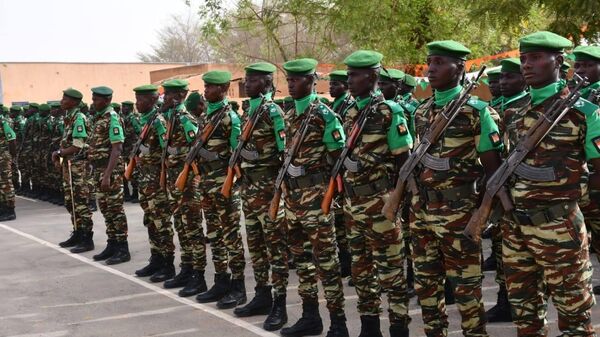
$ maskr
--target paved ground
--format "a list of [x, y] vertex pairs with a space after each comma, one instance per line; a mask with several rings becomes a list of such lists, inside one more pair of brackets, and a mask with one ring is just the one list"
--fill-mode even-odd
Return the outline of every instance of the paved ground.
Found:
[[[240, 319], [233, 316], [232, 310], [217, 311], [215, 304], [201, 305], [192, 300], [179, 298], [175, 291], [165, 290], [158, 284], [153, 284], [134, 276], [134, 271], [145, 264], [149, 253], [145, 227], [141, 223], [141, 210], [139, 205], [127, 203], [126, 208], [130, 229], [131, 262], [111, 267], [93, 261], [90, 257], [103, 249], [106, 239], [102, 217], [99, 212], [94, 213], [96, 251], [74, 256], [55, 244], [65, 239], [70, 230], [67, 213], [64, 209], [44, 202], [27, 200], [19, 197], [17, 201], [18, 220], [0, 224], [0, 299], [0, 336], [22, 337], [37, 336], [53, 337], [68, 336], [116, 336], [120, 337], [157, 336], [277, 336], [260, 329], [264, 317]], [[345, 287], [348, 323], [352, 337], [358, 335], [360, 321], [356, 309], [356, 296], [353, 288]], [[297, 291], [297, 277], [292, 270], [288, 295], [288, 311], [290, 323], [295, 322], [302, 312]], [[423, 336], [420, 310], [414, 298], [411, 302], [411, 336]], [[494, 304], [497, 289], [491, 273], [487, 273], [484, 282], [484, 300], [487, 309]], [[490, 324], [487, 329], [491, 336], [506, 337], [516, 336], [513, 324]], [[453, 304], [449, 309], [451, 336], [460, 336], [460, 318]], [[549, 308], [550, 337], [558, 335], [555, 309]], [[254, 286], [249, 260], [246, 270], [246, 287], [250, 292]], [[595, 306], [594, 320], [600, 332], [600, 310]], [[213, 270], [210, 264], [206, 275], [208, 283], [212, 284]], [[323, 302], [320, 309], [328, 327], [326, 310]], [[489, 241], [486, 240], [485, 256], [489, 256]], [[596, 271], [594, 283], [599, 284], [600, 274]], [[383, 328], [386, 336], [388, 323], [384, 319]]]

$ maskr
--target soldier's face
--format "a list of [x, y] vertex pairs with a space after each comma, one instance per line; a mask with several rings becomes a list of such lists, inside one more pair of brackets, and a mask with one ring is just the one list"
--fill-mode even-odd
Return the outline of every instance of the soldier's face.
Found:
[[348, 90], [348, 86], [347, 83], [340, 81], [330, 81], [329, 84], [329, 92], [332, 97], [336, 98], [342, 96]]
[[527, 84], [528, 85], [534, 88], [541, 88], [559, 80], [559, 72], [560, 66], [563, 62], [563, 56], [557, 53], [539, 51], [520, 53], [521, 71]]
[[450, 57], [437, 55], [431, 55], [427, 57], [427, 63], [428, 67], [427, 72], [428, 79], [433, 89], [442, 91], [450, 89], [456, 86], [460, 81], [464, 68], [464, 63], [458, 59]]
[[286, 79], [288, 84], [288, 89], [290, 96], [294, 99], [300, 99], [310, 95], [313, 90], [313, 77], [309, 75], [288, 75]]
[[126, 115], [126, 114], [130, 113], [132, 109], [131, 108], [129, 105], [123, 105], [121, 109], [122, 113]]
[[368, 96], [375, 87], [378, 79], [378, 73], [379, 69], [364, 69], [348, 68], [347, 74], [348, 76], [348, 87], [351, 94], [355, 97], [364, 97]]
[[183, 101], [187, 95], [187, 91], [186, 90], [182, 91], [178, 90], [166, 90], [164, 96], [164, 106], [167, 108], [171, 108]]
[[111, 103], [112, 97], [113, 96], [102, 96], [95, 94], [93, 94], [92, 99], [95, 111], [100, 111], [104, 109]]
[[500, 88], [502, 96], [509, 97], [513, 96], [519, 93], [525, 89], [526, 85], [524, 77], [520, 73], [506, 72], [502, 72], [500, 79]]
[[581, 61], [576, 61], [574, 65], [574, 69], [575, 73], [582, 77], [588, 77], [588, 82], [593, 83], [600, 81], [600, 62], [592, 60], [583, 60]]
[[156, 103], [158, 99], [158, 95], [154, 94], [136, 94], [136, 107], [139, 112], [144, 113], [148, 112], [149, 111], [153, 108]]
[[493, 97], [497, 97], [501, 96], [500, 81], [499, 79], [495, 79], [493, 80], [489, 80], [489, 89]]
[[265, 75], [255, 74], [249, 74], [245, 76], [244, 88], [246, 93], [249, 97], [254, 98], [258, 97], [262, 94], [266, 93], [267, 89], [267, 78]]
[[397, 96], [397, 84], [391, 81], [380, 81], [378, 85], [383, 95], [386, 100], [393, 99]]
[[212, 102], [214, 103], [222, 101], [226, 96], [227, 92], [229, 88], [229, 84], [210, 84], [206, 83], [205, 86], [204, 91], [204, 95], [208, 102]]
[[65, 95], [63, 95], [63, 96], [60, 103], [61, 105], [61, 109], [65, 110], [69, 110], [79, 105], [79, 101], [75, 100], [75, 99]]
[[402, 95], [409, 93], [411, 93], [414, 89], [414, 87], [408, 85], [403, 82], [402, 81], [399, 87], [399, 94]]

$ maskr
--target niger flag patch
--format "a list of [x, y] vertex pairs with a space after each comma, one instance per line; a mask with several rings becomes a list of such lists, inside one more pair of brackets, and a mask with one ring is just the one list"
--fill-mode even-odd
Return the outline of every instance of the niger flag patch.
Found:
[[403, 123], [398, 125], [397, 128], [399, 135], [404, 135], [408, 134], [408, 130], [405, 124]]
[[501, 139], [499, 133], [496, 131], [495, 131], [491, 133], [490, 132], [489, 137], [491, 141], [494, 146], [500, 145], [501, 141]]
[[280, 130], [278, 133], [279, 138], [283, 140], [284, 138], [285, 140], [286, 135], [284, 130]]
[[342, 137], [340, 132], [338, 131], [340, 130], [333, 130], [332, 132], [332, 136], [335, 141], [339, 141]]
[[194, 138], [195, 136], [195, 132], [193, 130], [189, 130], [188, 133], [188, 137], [190, 138]]
[[120, 133], [120, 131], [118, 127], [114, 127], [113, 130], [113, 134], [115, 135], [119, 135]]
[[600, 153], [600, 137], [595, 137], [597, 138], [592, 139], [592, 141], [597, 151]]

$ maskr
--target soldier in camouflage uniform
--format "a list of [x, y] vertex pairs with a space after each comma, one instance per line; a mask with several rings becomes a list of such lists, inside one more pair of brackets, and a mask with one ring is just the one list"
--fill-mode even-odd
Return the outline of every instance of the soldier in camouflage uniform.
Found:
[[22, 168], [21, 184], [24, 190], [23, 195], [33, 198], [34, 194], [32, 183], [33, 185], [34, 161], [34, 140], [35, 124], [37, 120], [39, 104], [35, 103], [29, 103], [28, 115], [25, 127], [24, 140], [22, 149], [20, 155], [20, 160]]
[[[239, 115], [233, 111], [226, 95], [232, 75], [226, 71], [209, 71], [202, 78], [205, 84], [204, 95], [208, 103], [206, 112], [199, 117], [199, 124], [206, 127], [214, 115], [224, 112], [221, 120], [216, 122], [215, 130], [208, 142], [204, 144], [197, 159], [198, 167], [202, 176], [202, 181], [197, 195], [206, 218], [207, 232], [215, 267], [215, 284], [206, 292], [200, 294], [196, 298], [199, 303], [217, 302], [217, 307], [221, 309], [232, 308], [246, 302], [246, 292], [244, 278], [245, 261], [243, 244], [240, 232], [240, 210], [239, 183], [234, 185], [229, 200], [219, 193], [226, 177], [228, 161], [233, 149], [237, 146], [238, 138], [240, 134], [240, 122]], [[227, 266], [231, 271], [231, 275], [227, 273]]]
[[[165, 134], [166, 157], [165, 162], [166, 178], [165, 187], [169, 195], [169, 209], [174, 218], [174, 226], [179, 238], [181, 257], [181, 269], [179, 274], [164, 283], [165, 288], [185, 287], [179, 291], [179, 296], [186, 297], [206, 290], [206, 283], [204, 277], [204, 273], [206, 265], [206, 250], [203, 230], [197, 221], [191, 221], [194, 217], [192, 203], [197, 185], [192, 174], [188, 175], [188, 179], [185, 184], [184, 190], [180, 191], [176, 186], [176, 181], [183, 168], [189, 149], [195, 138], [198, 130], [196, 119], [185, 109], [184, 102], [188, 89], [188, 81], [175, 79], [164, 82], [163, 87], [165, 92], [163, 109], [167, 109], [164, 116], [167, 121], [167, 131], [171, 125], [173, 130], [170, 135]], [[172, 260], [166, 262], [172, 264]]]
[[[286, 291], [289, 273], [287, 264], [288, 256], [287, 235], [283, 221], [284, 211], [279, 211], [275, 220], [270, 219], [268, 212], [273, 195], [275, 178], [281, 163], [282, 152], [285, 148], [285, 124], [282, 110], [272, 102], [273, 77], [276, 67], [269, 63], [260, 62], [246, 66], [245, 89], [250, 98], [246, 114], [244, 128], [248, 127], [249, 119], [256, 114], [261, 114], [258, 118], [250, 138], [241, 152], [241, 168], [243, 173], [241, 191], [244, 197], [243, 206], [248, 244], [256, 286], [256, 296], [246, 306], [234, 309], [234, 315], [241, 317], [269, 314], [262, 327], [268, 331], [278, 330], [287, 322], [286, 301]], [[275, 300], [273, 300], [269, 283], [269, 269], [271, 269], [271, 277]]]
[[[444, 295], [445, 279], [451, 283], [462, 320], [461, 326], [464, 336], [487, 336], [481, 288], [482, 277], [481, 266], [481, 245], [468, 240], [462, 233], [477, 202], [473, 188], [475, 182], [486, 176], [491, 176], [501, 162], [500, 156], [503, 146], [496, 121], [499, 119], [497, 113], [484, 102], [472, 97], [460, 109], [456, 117], [425, 155], [415, 175], [418, 193], [412, 196], [410, 217], [411, 245], [415, 274], [415, 287], [421, 307], [426, 336], [446, 336], [448, 325]], [[415, 112], [415, 123], [417, 139], [424, 136], [433, 120], [445, 107], [463, 92], [460, 82], [463, 77], [466, 57], [471, 51], [456, 41], [436, 41], [428, 44], [427, 75], [435, 94], [422, 103]]]
[[[342, 277], [346, 277], [351, 275], [351, 263], [350, 250], [348, 242], [343, 207], [344, 200], [342, 195], [338, 195], [334, 200], [333, 210], [334, 214], [333, 220], [336, 232], [336, 239], [338, 247], [338, 256], [340, 263]], [[337, 70], [332, 72], [328, 75], [329, 79], [329, 93], [334, 99], [330, 107], [335, 113], [343, 119], [349, 106], [353, 104], [354, 100], [348, 92], [348, 79], [346, 70]]]
[[[298, 131], [305, 118], [310, 118], [308, 131], [286, 174], [284, 196], [286, 217], [288, 224], [288, 240], [296, 265], [300, 284], [298, 289], [302, 302], [303, 311], [302, 316], [294, 325], [281, 330], [282, 336], [301, 336], [319, 334], [324, 330], [318, 308], [317, 272], [322, 283], [332, 324], [326, 336], [333, 337], [348, 336], [344, 306], [344, 296], [339, 263], [336, 252], [335, 231], [332, 221], [332, 214], [323, 214], [320, 207], [326, 188], [330, 172], [327, 156], [331, 154], [334, 160], [344, 145], [345, 137], [341, 122], [329, 108], [320, 102], [313, 90], [315, 81], [317, 61], [312, 59], [298, 59], [286, 62], [283, 66], [287, 73], [288, 90], [294, 99], [294, 106], [286, 115], [287, 130], [293, 133]], [[292, 145], [290, 140], [285, 146], [289, 149]]]
[[40, 103], [37, 116], [34, 122], [33, 137], [33, 173], [31, 178], [32, 182], [34, 196], [33, 197], [37, 199], [44, 200], [45, 198], [45, 166], [43, 160], [43, 144], [41, 140], [49, 113], [49, 105]]
[[8, 221], [16, 219], [15, 208], [15, 193], [12, 181], [12, 163], [13, 159], [16, 155], [16, 135], [12, 127], [12, 120], [9, 118], [7, 109], [2, 109], [2, 113], [0, 116], [0, 221]]
[[492, 98], [489, 104], [490, 107], [497, 111], [499, 110], [501, 106], [503, 101], [503, 95], [500, 86], [501, 68], [496, 68], [498, 69], [491, 70], [487, 72], [488, 81], [488, 85]]
[[53, 184], [51, 177], [52, 164], [51, 163], [51, 143], [52, 137], [51, 133], [52, 129], [52, 125], [54, 122], [54, 117], [50, 114], [51, 108], [49, 104], [40, 104], [40, 114], [42, 118], [40, 125], [38, 142], [39, 150], [40, 170], [38, 173], [41, 177], [40, 182], [43, 195], [39, 199], [46, 201], [50, 201], [52, 197], [52, 193], [51, 188]]
[[[581, 93], [583, 98], [597, 105], [600, 103], [600, 46], [577, 46], [573, 52], [575, 59], [574, 70], [578, 75], [587, 77], [590, 84], [582, 89]], [[600, 205], [598, 202], [600, 199], [600, 189], [587, 187], [587, 179], [583, 183], [586, 188], [579, 204], [585, 219], [586, 224], [590, 230], [592, 235], [591, 245], [598, 256], [600, 253]], [[588, 162], [588, 168], [591, 175], [596, 171], [592, 164]], [[595, 295], [600, 295], [600, 286], [595, 286], [593, 289]]]
[[12, 127], [16, 135], [16, 146], [17, 154], [13, 160], [12, 165], [12, 180], [16, 195], [21, 193], [21, 184], [19, 178], [20, 174], [19, 173], [20, 169], [18, 164], [19, 158], [19, 153], [22, 147], [24, 136], [26, 118], [23, 115], [23, 108], [20, 106], [11, 106], [10, 111], [10, 116], [12, 120]]
[[[503, 99], [501, 104], [498, 109], [501, 119], [499, 126], [504, 142], [505, 149], [504, 153], [507, 154], [510, 150], [510, 146], [506, 129], [512, 116], [504, 114], [509, 109], [514, 112], [527, 107], [531, 99], [529, 95], [526, 91], [526, 84], [520, 68], [520, 62], [518, 58], [509, 58], [501, 61], [500, 89]], [[509, 302], [506, 287], [502, 257], [502, 233], [503, 219], [498, 219], [491, 227], [492, 253], [496, 275], [495, 280], [499, 287], [497, 301], [496, 305], [486, 312], [487, 322], [512, 322]]]
[[[140, 117], [138, 113], [134, 111], [134, 103], [130, 101], [121, 102], [122, 110], [123, 127], [125, 135], [125, 140], [123, 144], [123, 149], [122, 156], [126, 162], [127, 161], [133, 146], [137, 140], [141, 131], [141, 128], [139, 119]], [[124, 201], [138, 202], [138, 192], [137, 173], [131, 181], [132, 189], [129, 189], [129, 182], [124, 180]]]
[[147, 228], [151, 255], [148, 265], [136, 271], [136, 275], [140, 277], [150, 276], [150, 282], [163, 282], [175, 275], [173, 263], [174, 250], [173, 237], [173, 231], [167, 193], [160, 185], [161, 157], [166, 131], [166, 121], [161, 112], [157, 110], [156, 103], [158, 99], [158, 88], [153, 85], [145, 85], [134, 88], [136, 103], [136, 107], [140, 114], [140, 124], [145, 128], [150, 128], [137, 153], [135, 173], [138, 181], [140, 205], [144, 211], [143, 224]]
[[88, 207], [89, 193], [88, 175], [89, 171], [87, 162], [84, 156], [87, 146], [86, 141], [90, 130], [87, 117], [77, 109], [83, 96], [79, 91], [70, 88], [63, 91], [63, 97], [61, 101], [61, 107], [66, 113], [64, 121], [64, 131], [60, 143], [60, 148], [52, 153], [52, 161], [56, 167], [62, 169], [64, 200], [64, 204], [71, 216], [73, 231], [69, 239], [60, 243], [60, 247], [73, 247], [70, 252], [79, 253], [94, 249], [92, 216]]
[[62, 189], [62, 178], [61, 171], [55, 168], [51, 159], [51, 153], [60, 148], [60, 143], [64, 130], [64, 115], [59, 102], [54, 102], [50, 104], [51, 108], [51, 114], [53, 118], [52, 123], [50, 126], [50, 143], [48, 155], [48, 171], [50, 186], [51, 202], [61, 206], [64, 206], [64, 193]]
[[[582, 177], [585, 173], [585, 159], [600, 168], [600, 111], [598, 106], [582, 98], [566, 114], [529, 154], [520, 165], [527, 169], [512, 176], [509, 186], [515, 209], [505, 217], [506, 222], [503, 227], [503, 260], [509, 299], [518, 336], [546, 336], [547, 298], [551, 298], [558, 314], [558, 326], [564, 336], [596, 336], [591, 320], [591, 309], [595, 302], [591, 286], [592, 270], [588, 249], [588, 239], [583, 217], [578, 205], [578, 200], [582, 195]], [[569, 95], [566, 84], [559, 76], [560, 65], [564, 62], [563, 49], [573, 46], [569, 40], [551, 32], [537, 32], [521, 38], [519, 44], [522, 73], [530, 89], [531, 103], [525, 108], [505, 110], [505, 115], [510, 116], [506, 127], [511, 148], [515, 147], [518, 141], [554, 102]], [[596, 171], [589, 179], [590, 188], [600, 188], [600, 176]]]
[[[358, 310], [361, 321], [361, 331], [359, 336], [382, 336], [380, 328], [380, 296], [383, 291], [387, 293], [389, 305], [390, 333], [391, 337], [409, 337], [408, 298], [403, 266], [405, 258], [405, 250], [400, 225], [386, 219], [381, 212], [386, 194], [395, 184], [395, 177], [401, 165], [405, 160], [412, 145], [412, 140], [404, 114], [404, 110], [392, 100], [387, 100], [377, 87], [383, 55], [375, 51], [361, 50], [351, 54], [343, 61], [348, 67], [348, 82], [350, 91], [357, 101], [348, 108], [344, 122], [344, 129], [348, 135], [361, 115], [367, 113], [367, 119], [354, 148], [345, 161], [344, 186], [344, 193], [346, 200], [344, 207], [349, 229], [348, 235], [352, 257], [352, 278], [358, 297]], [[394, 99], [396, 95], [395, 89], [390, 98]]]
[[127, 237], [127, 221], [123, 205], [123, 181], [124, 165], [121, 157], [122, 145], [125, 138], [122, 126], [122, 120], [110, 104], [112, 98], [113, 90], [104, 86], [92, 88], [92, 99], [96, 114], [91, 134], [88, 140], [88, 161], [94, 169], [93, 178], [96, 185], [96, 194], [100, 210], [105, 220], [107, 238], [107, 247], [100, 253], [92, 257], [96, 261], [106, 260], [107, 265], [123, 263], [130, 260]]

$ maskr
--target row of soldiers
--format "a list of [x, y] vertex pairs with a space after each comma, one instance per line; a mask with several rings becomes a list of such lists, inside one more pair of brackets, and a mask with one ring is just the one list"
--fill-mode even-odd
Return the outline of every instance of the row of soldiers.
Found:
[[[111, 108], [112, 89], [105, 87], [92, 88], [95, 113], [89, 120], [78, 108], [83, 95], [75, 89], [65, 89], [61, 105], [67, 113], [60, 148], [52, 153], [52, 162], [62, 169], [65, 204], [72, 216], [74, 234], [60, 246], [72, 246], [75, 253], [93, 249], [91, 217], [88, 210], [89, 188], [88, 170], [91, 163], [98, 201], [107, 227], [108, 245], [95, 259], [111, 264], [128, 261], [127, 222], [123, 209], [123, 174], [137, 181], [151, 248], [150, 263], [135, 273], [170, 288], [182, 287], [179, 296], [193, 296], [201, 303], [216, 302], [219, 309], [235, 308], [235, 316], [267, 315], [263, 327], [270, 331], [281, 329], [282, 336], [320, 335], [323, 328], [318, 306], [317, 278], [321, 281], [331, 321], [327, 336], [348, 336], [339, 253], [347, 244], [361, 322], [360, 337], [380, 336], [381, 293], [387, 294], [391, 336], [409, 336], [408, 292], [404, 266], [409, 250], [426, 336], [446, 336], [448, 327], [444, 289], [448, 283], [454, 293], [464, 336], [487, 336], [485, 313], [482, 298], [481, 241], [468, 239], [463, 232], [486, 190], [486, 180], [493, 179], [505, 156], [509, 158], [532, 126], [570, 95], [566, 82], [559, 77], [565, 50], [573, 46], [569, 40], [550, 32], [538, 32], [519, 39], [520, 59], [503, 59], [500, 71], [500, 96], [493, 106], [464, 91], [465, 62], [470, 50], [454, 40], [428, 43], [427, 75], [434, 94], [419, 104], [412, 99], [400, 72], [381, 68], [382, 55], [374, 51], [358, 50], [343, 60], [348, 70], [331, 73], [332, 109], [315, 94], [317, 60], [297, 59], [284, 63], [292, 106], [285, 112], [272, 100], [275, 66], [263, 62], [246, 66], [245, 89], [251, 98], [243, 117], [234, 111], [226, 96], [232, 76], [226, 71], [204, 73], [204, 100], [185, 106], [189, 83], [180, 79], [163, 82], [164, 102], [158, 107], [158, 88], [150, 84], [134, 88], [142, 128], [126, 169], [121, 155], [124, 139], [122, 118]], [[588, 78], [579, 99], [564, 108], [564, 115], [530, 151], [504, 189], [514, 207], [498, 218], [494, 243], [502, 301], [508, 304], [519, 336], [545, 336], [548, 297], [557, 308], [559, 329], [566, 335], [595, 336], [591, 320], [593, 298], [587, 232], [579, 202], [596, 232], [600, 176], [592, 169], [600, 164], [600, 115], [596, 90], [600, 83], [600, 46], [575, 48], [575, 72]], [[448, 117], [456, 111], [438, 138], [429, 144], [412, 175], [400, 213], [390, 216], [382, 210], [405, 167], [431, 137], [431, 126]], [[288, 275], [288, 251], [293, 255], [300, 284], [297, 290], [302, 300], [302, 317], [292, 326], [280, 329], [287, 323], [286, 294]], [[244, 210], [247, 242], [256, 284], [255, 297], [246, 305], [244, 249], [240, 229], [240, 210]], [[215, 274], [210, 290], [205, 281], [206, 239], [210, 242]], [[181, 270], [175, 275], [173, 227], [180, 241]], [[202, 210], [206, 221], [206, 237], [198, 221]], [[329, 203], [332, 190], [338, 192], [330, 212]]]

